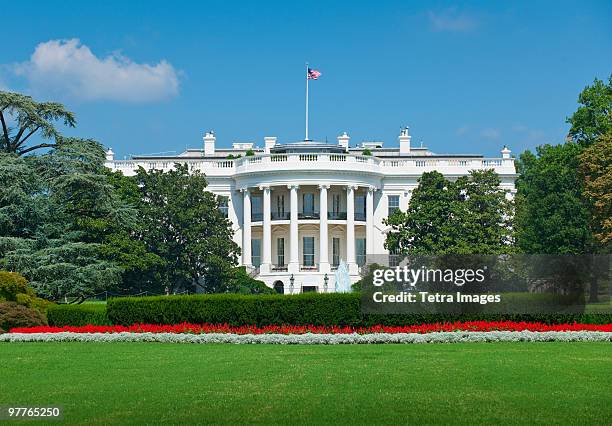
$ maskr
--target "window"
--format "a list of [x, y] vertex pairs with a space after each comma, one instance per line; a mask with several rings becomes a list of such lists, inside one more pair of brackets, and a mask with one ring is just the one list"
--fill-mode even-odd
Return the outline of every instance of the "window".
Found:
[[332, 238], [332, 266], [336, 267], [339, 265], [340, 261], [340, 239], [338, 238]]
[[341, 201], [340, 194], [333, 194], [332, 199], [332, 211], [336, 217], [340, 212], [341, 204], [340, 205]]
[[220, 210], [222, 215], [226, 218], [228, 218], [229, 212], [229, 198], [226, 196], [218, 196], [218, 200], [219, 210]]
[[366, 261], [366, 239], [364, 238], [359, 238], [355, 240], [356, 248], [356, 263], [360, 266], [361, 266], [365, 265]]
[[390, 216], [395, 210], [399, 209], [399, 195], [389, 195], [388, 198], [388, 216]]
[[284, 251], [284, 238], [277, 238], [277, 266], [284, 266], [285, 264]]
[[285, 214], [285, 208], [284, 199], [284, 195], [280, 195], [278, 196], [277, 197], [277, 213], [279, 217], [283, 217]]
[[314, 213], [314, 194], [312, 193], [307, 193], [303, 194], [303, 211], [304, 215], [313, 215]]
[[259, 196], [253, 196], [252, 199], [251, 212], [251, 216], [253, 221], [259, 221], [263, 220], [263, 199], [261, 195], [257, 195]]
[[360, 220], [362, 221], [366, 219], [366, 202], [365, 195], [361, 194], [355, 196], [355, 220]]
[[261, 239], [252, 239], [251, 242], [251, 248], [252, 254], [251, 252], [252, 262], [253, 266], [258, 267], [261, 265]]
[[303, 266], [314, 266], [314, 237], [303, 237]]

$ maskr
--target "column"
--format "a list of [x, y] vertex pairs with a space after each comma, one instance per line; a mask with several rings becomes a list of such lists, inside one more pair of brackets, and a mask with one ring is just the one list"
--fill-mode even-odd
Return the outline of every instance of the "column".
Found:
[[374, 239], [374, 193], [376, 188], [371, 185], [368, 189], [366, 199], [366, 256], [375, 254], [373, 249], [374, 245], [373, 237]]
[[263, 230], [262, 253], [262, 264], [259, 270], [263, 273], [269, 273], [271, 269], [272, 248], [271, 239], [271, 188], [268, 186], [260, 186], [260, 188], [263, 192]]
[[240, 190], [243, 194], [243, 230], [242, 253], [242, 264], [247, 267], [248, 270], [251, 265], [252, 267], [251, 250], [251, 202], [250, 193], [248, 188], [244, 188]]
[[347, 259], [346, 261], [350, 274], [357, 274], [357, 269], [355, 251], [355, 240], [354, 217], [354, 192], [356, 188], [355, 186], [347, 186], [347, 216], [346, 247]]
[[288, 267], [288, 273], [294, 273], [299, 272], [299, 249], [298, 226], [298, 185], [288, 185], [290, 192], [290, 255]]
[[331, 271], [329, 262], [328, 249], [328, 220], [327, 191], [330, 186], [325, 184], [319, 185], [320, 193], [319, 209], [320, 215], [320, 233], [319, 240], [320, 244], [319, 253], [319, 272], [324, 273], [328, 273]]

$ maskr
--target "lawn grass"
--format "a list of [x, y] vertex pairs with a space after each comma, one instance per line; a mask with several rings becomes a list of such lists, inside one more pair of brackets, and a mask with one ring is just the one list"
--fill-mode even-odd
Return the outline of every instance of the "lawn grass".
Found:
[[0, 405], [61, 405], [64, 409], [64, 424], [194, 424], [223, 423], [360, 424], [436, 423], [457, 424], [511, 424], [552, 423], [609, 424], [612, 414], [612, 396], [610, 385], [612, 374], [612, 346], [608, 343], [489, 343], [406, 345], [286, 346], [264, 345], [205, 345], [125, 343], [0, 343]]

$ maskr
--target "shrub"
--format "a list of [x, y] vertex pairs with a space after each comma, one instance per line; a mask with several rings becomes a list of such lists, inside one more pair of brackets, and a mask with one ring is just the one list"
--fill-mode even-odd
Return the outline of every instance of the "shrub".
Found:
[[390, 314], [361, 314], [360, 295], [356, 293], [344, 293], [326, 294], [308, 293], [290, 296], [280, 295], [248, 295], [226, 294], [179, 296], [165, 296], [110, 299], [107, 305], [107, 315], [112, 324], [131, 325], [136, 323], [159, 324], [178, 324], [183, 322], [196, 323], [227, 324], [235, 326], [246, 325], [264, 326], [285, 324], [290, 325], [357, 326], [389, 325], [394, 326], [444, 322], [469, 321], [512, 321], [539, 322], [547, 324], [557, 324], [578, 322], [598, 324], [612, 322], [612, 314], [511, 314], [507, 315], [486, 313], [462, 314], [429, 313], [396, 315]]
[[0, 302], [5, 301], [15, 302], [20, 305], [35, 309], [44, 315], [45, 315], [48, 308], [51, 302], [37, 297], [32, 289], [28, 286], [28, 282], [21, 274], [14, 272], [0, 271]]
[[43, 314], [35, 309], [32, 309], [14, 302], [0, 302], [0, 329], [7, 331], [13, 328], [20, 327], [30, 327], [43, 325], [47, 325], [47, 321]]
[[50, 325], [59, 327], [68, 325], [72, 326], [95, 325], [110, 325], [106, 312], [106, 304], [81, 304], [79, 305], [55, 305], [50, 307], [47, 313], [48, 320]]
[[[17, 302], [20, 304], [25, 305], [29, 298], [34, 297], [34, 293], [32, 289], [28, 287], [28, 282], [21, 274], [14, 272], [0, 271], [0, 301], [10, 301]], [[21, 302], [17, 300], [18, 296], [21, 300]]]

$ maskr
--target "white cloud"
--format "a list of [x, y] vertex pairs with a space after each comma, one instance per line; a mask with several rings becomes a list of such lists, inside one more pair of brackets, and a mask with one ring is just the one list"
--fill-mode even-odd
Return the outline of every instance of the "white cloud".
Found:
[[470, 127], [466, 125], [464, 125], [456, 129], [456, 134], [459, 136], [463, 136], [467, 134], [470, 130]]
[[29, 61], [14, 66], [15, 72], [27, 79], [32, 90], [48, 93], [66, 94], [74, 98], [85, 100], [109, 100], [131, 102], [150, 102], [175, 96], [178, 92], [179, 84], [177, 73], [172, 65], [165, 60], [153, 65], [136, 63], [121, 54], [115, 53], [103, 58], [95, 56], [89, 48], [77, 39], [53, 40], [38, 44]]
[[435, 12], [430, 10], [428, 14], [431, 27], [434, 31], [463, 32], [467, 32], [475, 28], [476, 24], [475, 19], [463, 13], [456, 12], [456, 9], [447, 9], [447, 10]]
[[499, 139], [501, 133], [498, 129], [490, 128], [485, 128], [487, 129], [483, 129], [480, 133], [480, 136], [485, 139], [491, 140], [495, 140]]

